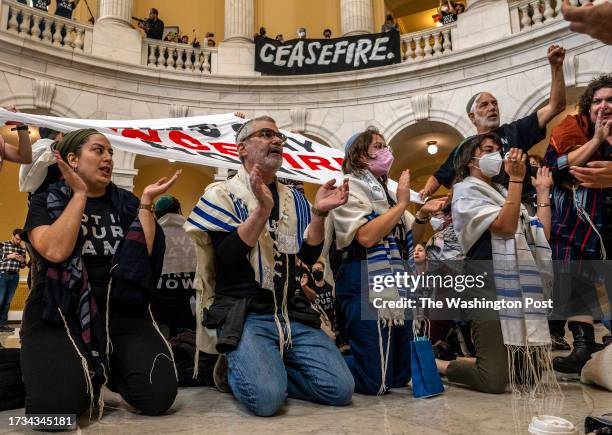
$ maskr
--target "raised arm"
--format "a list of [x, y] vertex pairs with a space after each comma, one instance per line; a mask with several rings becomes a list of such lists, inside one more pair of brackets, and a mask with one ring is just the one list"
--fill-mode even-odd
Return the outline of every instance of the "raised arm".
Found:
[[402, 172], [398, 182], [396, 195], [397, 197], [397, 204], [379, 216], [376, 217], [359, 228], [354, 236], [360, 244], [367, 248], [371, 248], [382, 240], [386, 235], [390, 233], [400, 220], [410, 201], [410, 173], [408, 169]]
[[268, 187], [264, 184], [261, 176], [261, 172], [258, 165], [255, 165], [251, 171], [249, 179], [251, 188], [258, 202], [258, 206], [238, 228], [238, 235], [243, 242], [250, 247], [255, 247], [262, 232], [265, 228], [266, 224], [274, 205], [274, 200], [271, 192]]
[[73, 192], [72, 196], [63, 212], [53, 224], [40, 226], [33, 229], [29, 232], [28, 236], [32, 245], [36, 251], [49, 261], [53, 263], [60, 263], [66, 260], [74, 250], [80, 229], [81, 221], [87, 199], [87, 186], [77, 173], [72, 170], [62, 159], [58, 152], [54, 151], [58, 166], [66, 182]]
[[602, 120], [603, 110], [600, 110], [597, 115], [597, 119], [595, 125], [595, 130], [593, 138], [575, 150], [567, 154], [567, 161], [569, 166], [581, 166], [588, 162], [591, 157], [610, 134], [610, 131], [612, 127], [612, 120]]
[[532, 183], [536, 191], [537, 210], [536, 215], [543, 226], [547, 241], [550, 237], [551, 225], [551, 207], [550, 190], [553, 184], [554, 184], [551, 171], [546, 166], [538, 169], [536, 177], [531, 177]]
[[334, 185], [336, 181], [332, 179], [320, 187], [317, 192], [314, 207], [317, 211], [311, 214], [311, 221], [308, 227], [307, 234], [306, 243], [311, 246], [316, 246], [322, 243], [324, 239], [325, 229], [325, 219], [328, 212], [346, 203], [348, 199], [348, 182], [346, 179], [341, 186], [337, 188]]
[[[181, 170], [177, 170], [173, 176], [169, 179], [165, 177], [162, 178], [155, 183], [147, 186], [144, 189], [141, 198], [141, 205], [151, 206], [156, 198], [169, 190], [171, 186], [175, 183], [181, 173]], [[148, 209], [140, 208], [138, 216], [144, 231], [148, 255], [152, 254], [156, 228], [154, 215], [150, 208]]]
[[564, 110], [566, 105], [565, 83], [564, 78], [563, 65], [565, 54], [565, 49], [557, 45], [551, 45], [548, 49], [547, 55], [549, 63], [551, 67], [551, 86], [549, 100], [547, 104], [537, 111], [538, 121], [540, 128], [544, 128], [553, 118]]
[[516, 148], [511, 148], [507, 160], [504, 161], [505, 169], [510, 179], [506, 201], [494, 222], [490, 225], [489, 230], [494, 233], [506, 238], [513, 238], [517, 228], [520, 211], [521, 201], [522, 186], [526, 170], [526, 160], [527, 154], [521, 150]]

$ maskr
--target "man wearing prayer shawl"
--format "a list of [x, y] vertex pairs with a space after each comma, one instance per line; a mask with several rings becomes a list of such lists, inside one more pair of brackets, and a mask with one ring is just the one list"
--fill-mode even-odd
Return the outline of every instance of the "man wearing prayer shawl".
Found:
[[[237, 150], [243, 166], [231, 180], [210, 184], [188, 218], [184, 228], [193, 238], [197, 247], [196, 297], [197, 301], [197, 342], [199, 350], [211, 353], [222, 353], [214, 378], [220, 390], [226, 381], [233, 395], [257, 416], [271, 416], [281, 408], [287, 396], [339, 407], [350, 402], [354, 387], [353, 379], [338, 349], [320, 328], [320, 319], [307, 300], [296, 294], [295, 255], [308, 265], [314, 264], [320, 255], [323, 245], [325, 218], [330, 210], [342, 205], [347, 201], [349, 187], [345, 184], [335, 189], [333, 179], [318, 190], [312, 209], [301, 192], [277, 182], [276, 173], [282, 164], [282, 150], [286, 138], [278, 129], [274, 120], [268, 117], [259, 117], [246, 122], [236, 135]], [[227, 382], [219, 369], [227, 363]]]

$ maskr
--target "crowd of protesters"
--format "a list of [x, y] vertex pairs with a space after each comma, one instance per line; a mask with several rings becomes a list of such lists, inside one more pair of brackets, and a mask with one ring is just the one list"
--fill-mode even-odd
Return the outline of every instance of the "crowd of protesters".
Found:
[[[234, 139], [242, 166], [227, 180], [209, 185], [185, 218], [177, 198], [167, 195], [181, 171], [145, 187], [140, 198], [112, 183], [113, 149], [107, 137], [92, 128], [62, 134], [47, 130], [41, 148], [54, 156], [56, 166], [27, 186], [31, 194], [26, 222], [2, 252], [2, 276], [18, 272], [27, 259], [19, 240], [24, 239], [32, 256], [31, 288], [23, 317], [21, 359], [27, 395], [26, 414], [81, 414], [102, 405], [102, 386], [108, 386], [144, 415], [163, 415], [174, 402], [179, 382], [178, 362], [167, 340], [188, 331], [205, 358], [192, 369], [211, 374], [207, 382], [232, 395], [258, 417], [275, 415], [289, 397], [337, 407], [350, 404], [353, 393], [383, 395], [393, 388], [405, 388], [412, 378], [415, 342], [428, 334], [436, 351], [435, 369], [451, 383], [486, 393], [520, 392], [554, 394], [559, 387], [551, 373], [579, 374], [602, 345], [595, 340], [594, 323], [610, 318], [609, 305], [600, 304], [601, 295], [611, 296], [609, 270], [600, 264], [612, 250], [612, 166], [612, 75], [593, 78], [580, 97], [577, 114], [569, 115], [553, 128], [544, 158], [531, 154], [532, 146], [546, 138], [546, 126], [566, 108], [563, 47], [551, 45], [547, 52], [551, 81], [548, 103], [526, 116], [501, 125], [500, 101], [490, 92], [478, 92], [466, 102], [466, 114], [477, 133], [460, 141], [419, 193], [421, 201], [412, 200], [410, 170], [403, 168], [395, 190], [388, 189], [388, 178], [395, 157], [383, 134], [373, 126], [355, 133], [346, 141], [342, 184], [331, 181], [319, 187], [310, 204], [298, 184], [278, 181], [286, 138], [272, 117], [260, 116], [243, 122]], [[471, 296], [490, 301], [554, 300], [555, 308], [539, 306], [529, 310], [510, 305], [487, 317], [467, 307], [451, 319], [374, 301], [393, 302], [407, 294], [397, 283], [375, 290], [377, 277], [399, 274], [483, 274], [487, 277]], [[0, 162], [32, 163], [28, 127], [15, 123], [19, 146], [0, 141]], [[553, 358], [552, 350], [567, 349], [565, 322], [573, 340], [570, 354]], [[416, 293], [431, 295], [443, 288], [420, 286]], [[453, 190], [449, 195], [435, 197], [441, 185]]]

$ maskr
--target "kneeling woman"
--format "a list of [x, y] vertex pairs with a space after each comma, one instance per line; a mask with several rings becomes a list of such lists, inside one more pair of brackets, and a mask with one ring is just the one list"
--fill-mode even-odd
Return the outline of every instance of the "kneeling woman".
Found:
[[[336, 297], [346, 323], [345, 327], [352, 353], [345, 358], [355, 380], [355, 392], [363, 394], [384, 394], [388, 388], [404, 387], [410, 381], [410, 342], [412, 338], [411, 320], [404, 321], [404, 309], [380, 304], [384, 301], [398, 300], [401, 294], [397, 288], [387, 288], [380, 292], [374, 291], [371, 284], [374, 279], [397, 272], [403, 273], [412, 254], [412, 240], [420, 240], [429, 216], [443, 207], [444, 200], [429, 201], [419, 212], [416, 219], [406, 211], [410, 198], [410, 173], [404, 170], [399, 180], [396, 195], [397, 201], [391, 198], [387, 190], [387, 176], [393, 161], [393, 156], [382, 135], [375, 129], [371, 127], [365, 131], [352, 137], [347, 144], [343, 170], [349, 181], [349, 198], [347, 203], [331, 212], [336, 236], [336, 248], [342, 251], [342, 263], [336, 275]], [[364, 284], [362, 293], [362, 283], [370, 280], [370, 286]]]
[[154, 288], [161, 271], [165, 246], [163, 232], [156, 225], [152, 211], [153, 200], [168, 189], [178, 177], [178, 172], [169, 180], [162, 179], [144, 189], [140, 202], [133, 194], [114, 185], [111, 181], [113, 166], [113, 151], [107, 138], [92, 128], [71, 132], [56, 144], [55, 154], [63, 179], [32, 198], [24, 230], [25, 237], [33, 247], [34, 261], [32, 287], [24, 312], [21, 355], [23, 376], [26, 388], [26, 414], [83, 414], [87, 409], [94, 410], [96, 403], [101, 406], [101, 387], [105, 384], [140, 412], [147, 415], [163, 414], [172, 404], [178, 391], [171, 351], [154, 324], [148, 308], [149, 292]]
[[[437, 361], [439, 370], [451, 381], [486, 393], [504, 393], [509, 382], [513, 391], [548, 392], [557, 387], [552, 370], [547, 312], [542, 303], [546, 288], [550, 289], [552, 274], [551, 254], [547, 240], [550, 233], [551, 218], [549, 194], [553, 181], [548, 168], [540, 168], [532, 181], [537, 193], [537, 215], [531, 218], [521, 203], [522, 186], [526, 168], [526, 155], [519, 149], [511, 149], [505, 161], [500, 153], [503, 149], [498, 135], [492, 133], [476, 136], [463, 144], [456, 163], [458, 182], [453, 188], [452, 212], [454, 227], [463, 250], [466, 254], [466, 273], [472, 275], [485, 275], [486, 284], [481, 290], [474, 288], [461, 294], [462, 299], [484, 297], [486, 301], [504, 303], [507, 307], [498, 311], [483, 309], [468, 312], [476, 359], [449, 361]], [[502, 163], [509, 178], [508, 189], [492, 181], [501, 173]]]

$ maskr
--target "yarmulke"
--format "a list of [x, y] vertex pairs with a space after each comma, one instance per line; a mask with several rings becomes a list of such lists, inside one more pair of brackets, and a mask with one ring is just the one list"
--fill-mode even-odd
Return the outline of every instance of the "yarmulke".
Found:
[[466, 111], [468, 114], [471, 113], [472, 109], [471, 111], [473, 105], [475, 101], [482, 93], [483, 92], [481, 92], [474, 95], [469, 99], [466, 107]]
[[177, 199], [171, 195], [163, 195], [155, 204], [155, 211], [156, 213], [160, 213], [172, 206], [172, 205], [176, 203]]

